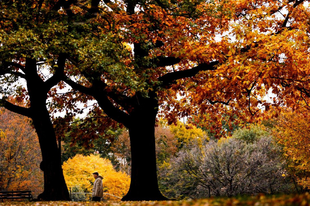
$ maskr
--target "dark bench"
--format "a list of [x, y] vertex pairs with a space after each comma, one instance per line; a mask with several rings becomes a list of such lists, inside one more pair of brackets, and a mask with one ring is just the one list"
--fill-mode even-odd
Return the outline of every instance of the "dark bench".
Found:
[[0, 198], [3, 202], [4, 199], [8, 199], [12, 200], [17, 199], [29, 199], [27, 200], [32, 201], [33, 198], [31, 194], [31, 191], [0, 191]]

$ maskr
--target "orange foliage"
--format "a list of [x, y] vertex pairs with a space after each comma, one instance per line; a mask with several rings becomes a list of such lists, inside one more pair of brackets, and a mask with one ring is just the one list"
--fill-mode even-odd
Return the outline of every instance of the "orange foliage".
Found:
[[309, 135], [310, 131], [310, 117], [308, 109], [304, 109], [300, 111], [287, 111], [281, 115], [276, 123], [276, 129], [274, 133], [278, 143], [283, 146], [283, 152], [286, 159], [288, 159], [289, 165], [288, 165], [294, 172], [298, 179], [298, 183], [304, 187], [310, 189], [310, 177], [309, 179], [310, 171], [310, 139]]
[[36, 196], [43, 190], [43, 175], [39, 167], [41, 160], [41, 154], [37, 135], [32, 127], [29, 119], [20, 115], [11, 112], [2, 108], [0, 110], [0, 150], [0, 190], [31, 190], [33, 195]]

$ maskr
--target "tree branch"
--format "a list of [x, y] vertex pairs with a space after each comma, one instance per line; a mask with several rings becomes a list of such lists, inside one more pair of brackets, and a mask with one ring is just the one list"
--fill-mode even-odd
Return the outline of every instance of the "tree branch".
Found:
[[19, 72], [5, 71], [0, 71], [0, 75], [9, 74], [10, 74], [23, 78], [25, 78], [25, 75]]
[[93, 14], [94, 14], [99, 12], [99, 6], [100, 0], [92, 0], [91, 3], [91, 9], [88, 11]]
[[248, 104], [248, 108], [251, 115], [253, 116], [258, 112], [256, 111], [253, 113], [251, 109], [251, 93], [253, 89], [257, 82], [256, 80], [255, 80], [250, 89], [246, 89], [247, 92], [247, 96], [249, 100], [247, 101], [249, 101]]
[[161, 67], [170, 66], [178, 63], [182, 60], [181, 59], [173, 57], [159, 57], [155, 60], [157, 60], [156, 65], [157, 67]]
[[114, 106], [114, 104], [109, 100], [107, 92], [104, 89], [101, 82], [94, 82], [92, 88], [92, 94], [91, 94], [97, 101], [99, 105], [107, 115], [116, 121], [121, 123], [125, 125], [127, 127], [129, 127], [130, 122], [129, 117], [129, 115], [125, 113], [125, 112]]
[[58, 58], [56, 70], [55, 74], [45, 82], [45, 84], [48, 90], [49, 90], [63, 79], [64, 75], [64, 70], [66, 59], [66, 55], [62, 54], [60, 54], [60, 56]]
[[16, 105], [11, 103], [4, 99], [1, 99], [0, 102], [0, 106], [1, 106], [15, 113], [17, 113], [24, 116], [31, 117], [31, 114], [29, 108], [27, 108], [19, 106]]
[[93, 96], [97, 101], [102, 110], [110, 117], [116, 121], [121, 123], [128, 127], [130, 121], [129, 120], [129, 115], [114, 106], [112, 102], [109, 100], [108, 96], [110, 95], [112, 99], [112, 93], [108, 94], [104, 89], [104, 83], [99, 83], [94, 82], [92, 87], [88, 88], [77, 83], [68, 78], [64, 80], [67, 84], [68, 84], [74, 89], [86, 94]]
[[133, 102], [132, 98], [128, 97], [125, 95], [120, 94], [115, 92], [116, 91], [110, 91], [112, 92], [107, 92], [107, 95], [111, 98], [118, 104], [123, 107], [123, 108], [129, 112], [130, 108], [134, 105], [134, 100]]
[[130, 122], [129, 117], [130, 116], [118, 108], [117, 109], [109, 99], [107, 95], [97, 93], [99, 94], [94, 96], [97, 101], [99, 105], [104, 111], [107, 115], [116, 121], [121, 123], [125, 125], [128, 129]]
[[24, 71], [25, 67], [19, 64], [14, 62], [10, 62], [2, 61], [2, 63], [0, 69], [0, 75], [8, 74], [12, 74], [19, 77], [24, 78], [25, 78], [25, 75], [24, 74], [19, 72], [13, 71], [12, 70], [10, 67], [16, 67], [22, 70], [23, 71]]
[[218, 103], [226, 105], [229, 105], [230, 100], [231, 102], [231, 97], [229, 100], [225, 102], [223, 101], [216, 101], [218, 100], [214, 101], [213, 101], [209, 99], [208, 100], [210, 103], [211, 104], [213, 105]]
[[159, 81], [162, 81], [162, 85], [167, 86], [175, 82], [176, 80], [184, 78], [191, 77], [195, 76], [198, 72], [203, 71], [212, 70], [216, 70], [216, 66], [220, 63], [217, 61], [213, 61], [215, 62], [199, 64], [198, 66], [192, 68], [192, 69], [168, 73], [159, 78]]
[[63, 80], [63, 81], [73, 88], [75, 90], [77, 90], [83, 93], [87, 94], [91, 94], [92, 92], [91, 88], [86, 87], [79, 84], [75, 82], [68, 78], [64, 79]]

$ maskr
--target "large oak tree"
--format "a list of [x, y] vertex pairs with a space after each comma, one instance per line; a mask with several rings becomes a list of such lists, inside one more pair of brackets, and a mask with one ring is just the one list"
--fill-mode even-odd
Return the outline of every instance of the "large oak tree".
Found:
[[[176, 118], [198, 113], [207, 122], [213, 122], [213, 129], [222, 128], [220, 119], [226, 114], [240, 123], [246, 123], [264, 115], [259, 109], [268, 109], [280, 106], [290, 106], [306, 98], [301, 91], [308, 88], [309, 76], [308, 63], [308, 14], [309, 10], [305, 1], [159, 1], [134, 1], [114, 2], [106, 0], [102, 5], [102, 11], [114, 11], [102, 21], [101, 27], [107, 30], [112, 42], [101, 45], [102, 37], [98, 39], [97, 44], [87, 48], [89, 56], [81, 55], [69, 60], [80, 71], [79, 75], [86, 77], [80, 81], [70, 78], [65, 81], [76, 90], [93, 96], [107, 115], [126, 126], [129, 130], [132, 156], [131, 185], [128, 193], [122, 200], [155, 200], [165, 199], [158, 189], [156, 169], [154, 127], [159, 108], [170, 122], [174, 122]], [[123, 45], [130, 55], [115, 50], [108, 52], [112, 47], [119, 48]], [[272, 101], [263, 97], [272, 94], [277, 97]], [[104, 55], [97, 51], [105, 51]]]
[[[38, 135], [43, 160], [40, 166], [44, 173], [44, 191], [38, 198], [44, 200], [69, 200], [69, 194], [65, 183], [61, 166], [61, 161], [59, 148], [51, 119], [46, 105], [48, 97], [52, 94], [52, 88], [58, 84], [63, 77], [68, 51], [74, 51], [75, 46], [75, 40], [82, 35], [76, 31], [76, 25], [72, 24], [76, 19], [72, 2], [62, 1], [36, 1], [10, 0], [0, 2], [0, 8], [1, 12], [0, 17], [0, 71], [2, 87], [1, 90], [2, 96], [1, 105], [12, 111], [31, 118], [34, 127]], [[17, 103], [7, 100], [9, 96], [16, 99]], [[23, 102], [22, 106], [17, 102]], [[95, 9], [90, 12], [95, 12]]]

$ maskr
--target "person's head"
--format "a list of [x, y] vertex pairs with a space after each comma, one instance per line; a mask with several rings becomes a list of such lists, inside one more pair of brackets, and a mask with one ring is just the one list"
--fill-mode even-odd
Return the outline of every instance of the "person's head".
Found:
[[94, 172], [93, 175], [95, 179], [99, 176], [99, 173], [98, 172]]

